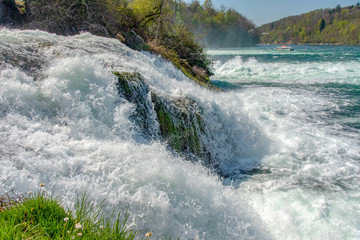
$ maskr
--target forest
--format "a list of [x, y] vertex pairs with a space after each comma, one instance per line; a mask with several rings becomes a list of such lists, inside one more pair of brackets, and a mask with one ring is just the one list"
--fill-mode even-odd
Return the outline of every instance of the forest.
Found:
[[180, 0], [174, 2], [175, 16], [177, 23], [189, 26], [191, 31], [197, 36], [204, 45], [211, 48], [224, 47], [244, 47], [256, 45], [259, 41], [259, 35], [255, 30], [256, 28], [253, 22], [243, 16], [235, 10], [231, 8], [227, 9], [226, 7], [222, 6], [219, 10], [214, 7], [211, 0], [205, 0], [202, 5], [196, 0], [192, 1], [189, 5]]
[[356, 3], [358, 4], [346, 7], [342, 7], [339, 5], [332, 9], [321, 9], [297, 16], [292, 16], [267, 24], [261, 26], [257, 29], [261, 34], [261, 44], [280, 44], [284, 43], [305, 44], [336, 44], [355, 45], [360, 44], [360, 3]]

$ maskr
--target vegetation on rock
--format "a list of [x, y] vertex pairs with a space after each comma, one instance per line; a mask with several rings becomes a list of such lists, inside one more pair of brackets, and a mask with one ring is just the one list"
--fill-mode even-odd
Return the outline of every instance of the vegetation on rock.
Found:
[[[169, 146], [178, 153], [189, 159], [201, 158], [206, 164], [211, 164], [212, 160], [209, 152], [206, 148], [201, 135], [206, 135], [206, 127], [201, 114], [202, 110], [195, 102], [188, 98], [173, 98], [169, 96], [165, 96], [158, 94], [153, 90], [151, 90], [138, 73], [132, 73], [122, 72], [124, 73], [114, 72], [118, 79], [117, 87], [120, 95], [124, 96], [127, 100], [135, 104], [136, 110], [132, 118], [142, 130], [144, 135], [152, 139], [157, 136], [161, 136], [162, 140], [166, 141]], [[154, 126], [158, 126], [157, 130]]]
[[161, 98], [152, 92], [152, 99], [160, 127], [160, 132], [163, 137], [173, 149], [179, 153], [187, 155], [187, 157], [197, 156], [209, 163], [210, 159], [209, 154], [202, 142], [200, 134], [204, 127], [201, 114], [201, 110], [194, 101], [187, 98], [169, 99]]
[[333, 9], [321, 9], [297, 16], [288, 17], [275, 22], [263, 25], [258, 28], [258, 32], [262, 32], [261, 43], [268, 44], [275, 44], [288, 43], [303, 44], [307, 43], [316, 44], [332, 43], [330, 44], [360, 44], [360, 2], [354, 6], [344, 7], [343, 8], [339, 5]]

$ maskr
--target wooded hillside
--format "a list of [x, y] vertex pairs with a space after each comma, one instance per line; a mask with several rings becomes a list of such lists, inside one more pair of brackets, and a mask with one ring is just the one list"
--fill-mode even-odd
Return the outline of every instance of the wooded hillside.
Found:
[[261, 43], [266, 44], [275, 44], [288, 43], [303, 44], [307, 43], [314, 44], [324, 44], [328, 43], [335, 44], [360, 44], [360, 2], [354, 6], [344, 7], [343, 8], [339, 5], [333, 9], [323, 9], [312, 11], [308, 13], [297, 16], [293, 16], [282, 19], [278, 21], [260, 26], [257, 30], [261, 33]]
[[182, 1], [176, 0], [174, 4], [175, 13], [177, 22], [190, 27], [192, 32], [201, 39], [202, 43], [208, 47], [238, 47], [253, 46], [259, 42], [259, 36], [255, 30], [255, 25], [249, 20], [233, 9], [227, 9], [223, 6], [219, 11], [214, 7], [211, 0], [206, 0], [202, 6], [197, 0], [192, 1], [189, 5]]

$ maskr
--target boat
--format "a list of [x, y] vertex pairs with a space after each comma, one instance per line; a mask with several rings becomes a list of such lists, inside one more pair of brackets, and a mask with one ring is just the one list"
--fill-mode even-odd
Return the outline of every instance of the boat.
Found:
[[290, 47], [286, 46], [282, 46], [280, 47], [276, 47], [275, 50], [292, 51], [294, 51], [294, 49]]

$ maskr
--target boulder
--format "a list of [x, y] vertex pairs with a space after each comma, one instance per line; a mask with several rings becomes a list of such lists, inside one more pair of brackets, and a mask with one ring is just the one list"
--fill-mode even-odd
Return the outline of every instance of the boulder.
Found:
[[119, 94], [129, 101], [135, 104], [136, 110], [132, 118], [143, 132], [144, 136], [149, 139], [165, 141], [171, 149], [188, 159], [195, 161], [201, 159], [207, 165], [213, 165], [214, 161], [208, 149], [208, 141], [210, 133], [206, 125], [202, 115], [202, 110], [195, 101], [186, 97], [175, 98], [167, 95], [156, 93], [155, 90], [151, 89], [138, 73], [120, 73], [116, 72], [115, 74], [118, 78], [117, 86]]
[[131, 31], [124, 34], [123, 37], [125, 38], [125, 42], [124, 43], [129, 47], [136, 50], [141, 49], [141, 46], [145, 43], [143, 39], [133, 30], [131, 30]]

